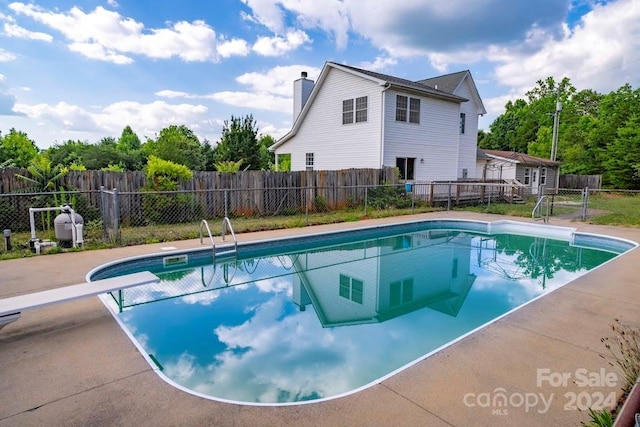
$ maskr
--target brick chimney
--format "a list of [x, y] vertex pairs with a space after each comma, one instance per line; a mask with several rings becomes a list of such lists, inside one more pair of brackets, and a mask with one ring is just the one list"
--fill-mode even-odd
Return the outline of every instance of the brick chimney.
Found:
[[294, 97], [293, 118], [294, 122], [304, 107], [313, 89], [314, 85], [314, 81], [307, 78], [307, 72], [302, 70], [300, 78], [294, 81]]

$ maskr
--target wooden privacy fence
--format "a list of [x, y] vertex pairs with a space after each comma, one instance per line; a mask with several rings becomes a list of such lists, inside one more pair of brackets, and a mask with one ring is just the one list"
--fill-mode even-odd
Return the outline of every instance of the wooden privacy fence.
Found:
[[559, 188], [574, 189], [584, 189], [586, 186], [590, 189], [601, 189], [602, 183], [602, 175], [584, 175], [566, 174], [562, 174], [559, 178]]
[[[367, 186], [375, 186], [385, 183], [396, 184], [398, 179], [395, 168], [373, 169], [354, 169], [334, 171], [269, 172], [265, 171], [247, 171], [235, 173], [195, 172], [192, 180], [181, 182], [177, 192], [143, 192], [146, 179], [143, 172], [70, 171], [59, 184], [71, 192], [64, 195], [57, 193], [26, 193], [28, 187], [26, 182], [15, 177], [16, 172], [29, 177], [27, 170], [13, 168], [0, 169], [0, 226], [17, 230], [24, 230], [29, 228], [29, 208], [36, 206], [52, 206], [71, 201], [79, 213], [87, 220], [94, 220], [101, 216], [105, 224], [113, 220], [118, 224], [137, 226], [152, 223], [175, 223], [229, 215], [240, 216], [273, 215], [304, 213], [306, 209], [330, 209], [341, 208], [364, 199]], [[112, 213], [105, 219], [106, 212]]]
[[[207, 171], [198, 171], [193, 173], [193, 179], [179, 183], [178, 190], [193, 191], [220, 189], [252, 189], [286, 187], [329, 187], [379, 185], [384, 182], [395, 184], [398, 180], [396, 169], [386, 167], [382, 169], [351, 169], [332, 171], [306, 171], [284, 172], [258, 171], [245, 171], [233, 173], [223, 173]], [[140, 192], [146, 184], [145, 172], [141, 171], [113, 172], [89, 170], [91, 171], [71, 171], [58, 182], [67, 190], [75, 190], [83, 193], [92, 192], [99, 192], [102, 186], [109, 190], [116, 189], [120, 192]], [[29, 172], [25, 169], [17, 168], [0, 168], [0, 194], [23, 192], [29, 187], [28, 183], [16, 177], [16, 174], [29, 176]]]

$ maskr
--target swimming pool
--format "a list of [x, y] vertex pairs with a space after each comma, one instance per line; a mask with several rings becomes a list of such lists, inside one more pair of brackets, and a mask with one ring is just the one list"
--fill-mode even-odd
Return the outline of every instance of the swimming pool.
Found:
[[105, 265], [89, 272], [88, 281], [145, 270], [154, 271], [162, 280], [159, 284], [123, 290], [102, 298], [141, 352], [165, 380], [189, 392], [217, 400], [264, 405], [302, 403], [342, 396], [372, 385], [579, 276], [636, 246], [634, 242], [577, 232], [573, 229], [504, 221], [491, 222], [432, 220], [238, 245], [237, 255], [223, 247], [214, 264], [211, 249], [175, 252], [127, 259]]

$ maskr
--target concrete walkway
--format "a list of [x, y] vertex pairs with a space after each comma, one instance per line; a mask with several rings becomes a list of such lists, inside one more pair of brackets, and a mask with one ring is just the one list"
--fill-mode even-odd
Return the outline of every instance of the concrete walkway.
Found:
[[[620, 380], [611, 385], [611, 373], [617, 372], [599, 355], [605, 351], [600, 339], [611, 335], [610, 325], [615, 318], [640, 327], [640, 250], [635, 250], [548, 295], [379, 384], [351, 396], [321, 403], [287, 407], [254, 407], [220, 403], [189, 395], [161, 381], [96, 297], [25, 312], [20, 320], [0, 330], [0, 426], [203, 426], [308, 426], [488, 426], [492, 425], [543, 426], [576, 426], [589, 417], [577, 408], [589, 401], [593, 404], [615, 391], [619, 396]], [[130, 256], [158, 252], [165, 246], [188, 248], [199, 246], [199, 241], [190, 241], [42, 256], [0, 262], [0, 299], [81, 282], [89, 270], [106, 262]], [[456, 211], [379, 220], [238, 235], [240, 242], [383, 223], [438, 217], [495, 220], [506, 218]], [[595, 226], [574, 222], [552, 220], [552, 224], [574, 227], [586, 232], [617, 236], [640, 242], [640, 229]], [[588, 377], [588, 385], [581, 381], [581, 373]]]

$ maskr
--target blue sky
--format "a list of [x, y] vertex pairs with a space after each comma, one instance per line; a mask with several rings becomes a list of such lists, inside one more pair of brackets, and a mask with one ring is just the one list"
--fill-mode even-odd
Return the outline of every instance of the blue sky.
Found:
[[184, 123], [202, 139], [217, 142], [225, 119], [253, 113], [261, 133], [279, 138], [292, 127], [292, 83], [304, 70], [313, 80], [327, 60], [415, 80], [470, 68], [488, 112], [479, 123], [485, 130], [509, 100], [520, 97], [540, 79], [569, 77], [578, 89], [590, 88], [606, 93], [626, 83], [640, 87], [640, 0], [511, 0], [405, 0], [391, 3], [375, 0], [277, 0], [89, 1], [43, 0], [16, 2], [0, 0], [0, 131], [6, 133], [11, 127], [27, 132], [41, 149], [70, 139], [96, 142], [107, 136], [118, 137], [127, 124], [142, 138], [153, 137], [165, 126]]

